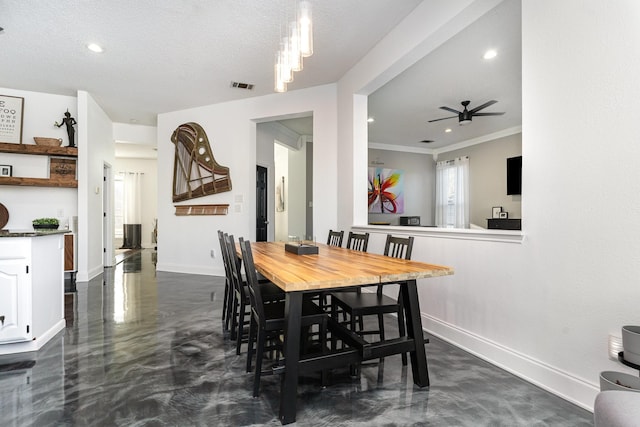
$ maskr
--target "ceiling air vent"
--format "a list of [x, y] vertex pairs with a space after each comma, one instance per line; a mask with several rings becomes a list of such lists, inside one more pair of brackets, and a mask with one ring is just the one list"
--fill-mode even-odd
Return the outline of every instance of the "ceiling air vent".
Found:
[[233, 81], [231, 83], [231, 87], [236, 88], [250, 90], [252, 90], [254, 86], [253, 84], [237, 82]]

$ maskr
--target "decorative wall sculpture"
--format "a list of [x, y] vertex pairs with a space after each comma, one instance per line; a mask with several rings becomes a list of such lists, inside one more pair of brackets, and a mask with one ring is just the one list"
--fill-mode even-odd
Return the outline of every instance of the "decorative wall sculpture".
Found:
[[378, 168], [370, 167], [368, 171], [368, 199], [369, 213], [378, 213], [399, 214], [404, 213], [403, 171], [394, 169]]
[[229, 168], [218, 164], [214, 158], [207, 136], [203, 128], [198, 123], [190, 122], [178, 126], [172, 135], [171, 140], [175, 145], [173, 180], [173, 201], [177, 202], [222, 192], [230, 191], [232, 187]]

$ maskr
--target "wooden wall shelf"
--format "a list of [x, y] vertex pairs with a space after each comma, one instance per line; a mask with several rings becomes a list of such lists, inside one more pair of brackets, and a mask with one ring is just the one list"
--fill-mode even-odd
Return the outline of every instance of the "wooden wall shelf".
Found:
[[73, 157], [77, 157], [77, 147], [54, 147], [30, 144], [22, 144], [0, 143], [0, 152], [37, 155], [49, 155]]
[[207, 215], [226, 215], [228, 212], [228, 204], [209, 204], [207, 205], [174, 205], [176, 209], [175, 215], [178, 216]]
[[0, 185], [29, 186], [53, 187], [66, 188], [77, 188], [78, 184], [78, 180], [62, 180], [58, 179], [36, 178], [8, 177], [0, 177]]
[[[77, 147], [54, 147], [31, 144], [22, 144], [0, 143], [0, 152], [30, 155], [41, 155], [63, 157], [78, 158]], [[77, 188], [78, 184], [77, 180], [68, 178], [62, 179], [58, 176], [51, 178], [10, 177], [0, 177], [0, 185], [27, 186], [51, 187], [66, 188]], [[73, 168], [75, 173], [75, 165]]]

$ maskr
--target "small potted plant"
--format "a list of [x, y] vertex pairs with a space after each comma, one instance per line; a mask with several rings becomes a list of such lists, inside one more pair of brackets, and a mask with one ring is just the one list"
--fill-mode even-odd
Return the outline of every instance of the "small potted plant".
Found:
[[32, 221], [32, 225], [34, 229], [58, 229], [59, 225], [59, 223], [58, 219], [54, 218], [37, 218]]

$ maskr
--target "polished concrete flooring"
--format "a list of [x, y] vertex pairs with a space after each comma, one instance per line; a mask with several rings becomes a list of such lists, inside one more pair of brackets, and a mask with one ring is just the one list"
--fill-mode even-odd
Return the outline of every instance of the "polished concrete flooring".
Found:
[[[77, 284], [77, 292], [67, 295], [66, 308], [67, 328], [36, 353], [0, 360], [0, 426], [211, 426], [280, 425], [277, 417], [279, 384], [277, 376], [264, 377], [260, 398], [251, 398], [252, 376], [244, 371], [245, 356], [236, 356], [234, 345], [223, 334], [220, 319], [224, 281], [218, 277], [155, 272], [152, 251], [144, 250], [129, 257], [95, 281]], [[431, 337], [427, 349], [431, 386], [420, 390], [412, 384], [411, 370], [401, 366], [400, 356], [389, 357], [382, 363], [363, 367], [360, 379], [351, 378], [347, 370], [334, 372], [329, 386], [322, 388], [317, 377], [302, 378], [299, 388], [297, 426], [589, 426], [593, 424], [591, 414], [520, 379], [442, 341]]]

